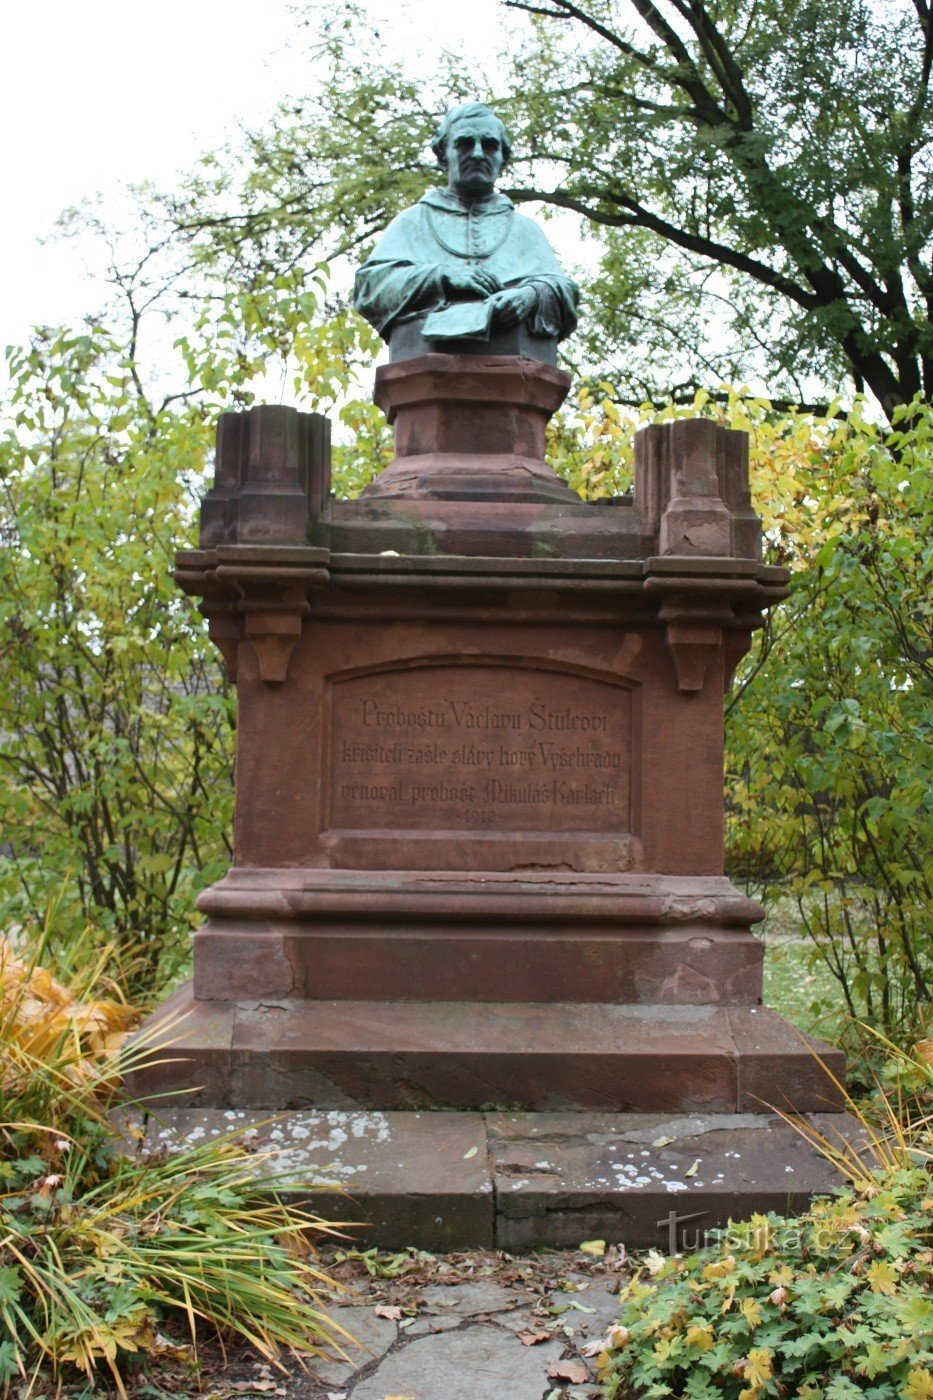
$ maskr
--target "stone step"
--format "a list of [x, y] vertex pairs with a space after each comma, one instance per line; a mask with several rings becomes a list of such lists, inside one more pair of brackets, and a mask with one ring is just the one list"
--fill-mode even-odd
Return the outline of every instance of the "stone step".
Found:
[[224, 1002], [195, 1000], [186, 986], [143, 1031], [154, 1050], [149, 1063], [128, 1071], [129, 1090], [135, 1097], [183, 1095], [187, 1102], [217, 1107], [351, 1109], [602, 1109], [616, 1111], [731, 1112], [772, 1108], [797, 1112], [830, 1111], [841, 1107], [842, 1053], [805, 1036], [767, 1008], [576, 1003], [305, 1001]]
[[[707, 1232], [761, 1210], [792, 1214], [842, 1180], [799, 1131], [772, 1114], [673, 1114], [297, 1111], [274, 1116], [247, 1109], [170, 1108], [149, 1114], [142, 1152], [164, 1152], [234, 1133], [257, 1149], [257, 1170], [282, 1174], [282, 1189], [306, 1198], [315, 1212], [329, 1220], [361, 1222], [353, 1231], [363, 1247], [449, 1249], [481, 1246], [516, 1252], [536, 1246], [573, 1247], [590, 1238], [671, 1252], [703, 1244]], [[854, 1151], [863, 1146], [864, 1132], [849, 1114], [807, 1114], [800, 1125]], [[310, 1180], [339, 1190], [308, 1191], [294, 1184]]]

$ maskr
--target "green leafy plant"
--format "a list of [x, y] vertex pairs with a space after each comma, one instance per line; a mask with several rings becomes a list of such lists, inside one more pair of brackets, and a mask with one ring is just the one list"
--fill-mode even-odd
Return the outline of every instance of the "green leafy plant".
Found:
[[597, 1363], [610, 1397], [713, 1396], [749, 1400], [797, 1395], [809, 1400], [837, 1400], [864, 1394], [875, 1400], [926, 1400], [933, 1395], [933, 1114], [933, 1046], [923, 1041], [909, 1053], [866, 1026], [883, 1054], [883, 1068], [872, 1097], [844, 1098], [850, 1126], [846, 1134], [816, 1119], [780, 1114], [848, 1184], [795, 1218], [759, 1214], [711, 1233], [715, 1242], [692, 1254], [668, 1259], [654, 1250], [621, 1295], [621, 1319], [610, 1329]]
[[857, 413], [824, 424], [787, 421], [755, 431], [755, 498], [765, 518], [770, 557], [792, 568], [791, 596], [772, 616], [740, 671], [726, 710], [730, 867], [771, 900], [791, 896], [814, 958], [833, 976], [851, 1037], [861, 1021], [876, 1027], [888, 1037], [908, 1045], [925, 1031], [933, 994], [933, 868], [930, 854], [933, 831], [933, 723], [931, 653], [933, 649], [933, 492], [928, 463], [933, 437], [933, 409], [919, 402], [895, 415], [895, 431], [884, 433]]
[[929, 1174], [914, 1166], [871, 1178], [831, 1199], [818, 1199], [807, 1213], [787, 1220], [770, 1213], [727, 1228], [718, 1245], [683, 1258], [651, 1257], [649, 1268], [623, 1289], [620, 1321], [601, 1360], [609, 1397], [694, 1397], [698, 1400], [762, 1400], [768, 1396], [798, 1395], [806, 1400], [835, 1400], [866, 1395], [875, 1400], [926, 1400], [933, 1395], [933, 1255], [930, 1220], [932, 1205]]

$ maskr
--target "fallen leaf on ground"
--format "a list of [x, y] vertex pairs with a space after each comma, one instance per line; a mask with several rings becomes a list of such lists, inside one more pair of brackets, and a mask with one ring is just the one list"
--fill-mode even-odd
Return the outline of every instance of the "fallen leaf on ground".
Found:
[[582, 1363], [571, 1359], [552, 1362], [548, 1371], [549, 1379], [563, 1380], [578, 1384], [586, 1382], [588, 1375], [587, 1369]]
[[671, 1136], [661, 1136], [651, 1142], [651, 1146], [655, 1148], [659, 1148], [670, 1144], [674, 1142], [675, 1138]]
[[685, 1179], [690, 1178], [695, 1176], [698, 1170], [700, 1163], [700, 1159], [696, 1159], [688, 1170], [684, 1174]]
[[470, 1159], [476, 1155], [478, 1151], [478, 1147], [473, 1145], [464, 1155], [464, 1160]]
[[549, 1339], [551, 1335], [548, 1331], [542, 1330], [538, 1331], [524, 1330], [516, 1334], [519, 1340], [526, 1346], [532, 1346]]
[[606, 1241], [602, 1240], [593, 1240], [583, 1242], [579, 1247], [580, 1252], [595, 1258], [602, 1258], [606, 1251]]
[[597, 1356], [604, 1350], [605, 1342], [601, 1339], [585, 1343], [580, 1349], [581, 1355], [588, 1358], [593, 1358]]
[[375, 1316], [388, 1320], [395, 1321], [400, 1321], [404, 1315], [401, 1307], [394, 1305], [377, 1305], [374, 1309]]

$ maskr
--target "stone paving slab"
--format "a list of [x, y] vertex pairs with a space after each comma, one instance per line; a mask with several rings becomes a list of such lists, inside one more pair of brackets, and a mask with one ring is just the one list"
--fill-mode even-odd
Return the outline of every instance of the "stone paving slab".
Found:
[[535, 1348], [524, 1347], [511, 1335], [492, 1325], [475, 1325], [411, 1340], [403, 1350], [388, 1355], [372, 1374], [353, 1386], [352, 1400], [384, 1400], [388, 1396], [405, 1396], [412, 1400], [516, 1400], [542, 1400], [548, 1382], [547, 1365], [558, 1360], [564, 1350], [560, 1341], [546, 1342]]
[[[575, 1114], [489, 1115], [487, 1122], [496, 1197], [496, 1244], [505, 1250], [526, 1249], [541, 1244], [564, 1247], [578, 1243], [583, 1222], [591, 1236], [625, 1242], [628, 1247], [654, 1246], [671, 1249], [696, 1246], [704, 1233], [757, 1210], [793, 1213], [804, 1208], [813, 1195], [829, 1190], [836, 1179], [825, 1161], [792, 1126], [774, 1116], [747, 1113], [711, 1115], [579, 1115]], [[858, 1137], [858, 1124], [839, 1113], [837, 1129], [849, 1141]]]
[[402, 1247], [411, 1243], [434, 1250], [492, 1243], [494, 1208], [484, 1116], [476, 1113], [433, 1114], [367, 1111], [303, 1111], [273, 1115], [259, 1110], [169, 1108], [148, 1120], [143, 1151], [169, 1150], [234, 1134], [257, 1150], [257, 1168], [282, 1175], [282, 1185], [311, 1178], [340, 1192], [315, 1194], [309, 1205], [319, 1214], [330, 1220], [363, 1222], [356, 1234], [368, 1245]]
[[[471, 1268], [470, 1259], [491, 1276], [424, 1280], [441, 1261], [426, 1255], [413, 1277], [361, 1280], [347, 1302], [329, 1301], [327, 1307], [334, 1319], [356, 1335], [362, 1346], [351, 1350], [350, 1363], [312, 1361], [306, 1383], [285, 1391], [299, 1400], [378, 1400], [403, 1396], [410, 1400], [540, 1400], [557, 1395], [562, 1400], [594, 1400], [600, 1393], [588, 1344], [602, 1339], [619, 1316], [618, 1286], [628, 1263], [617, 1250], [617, 1272], [589, 1259], [593, 1274], [574, 1269], [574, 1255], [556, 1253], [534, 1260], [494, 1254], [460, 1255], [459, 1267]], [[576, 1381], [561, 1379], [561, 1368], [569, 1366]], [[381, 1320], [378, 1313], [398, 1313], [395, 1321]]]
[[[257, 1150], [257, 1169], [282, 1175], [282, 1184], [313, 1181], [331, 1189], [309, 1196], [311, 1208], [328, 1220], [362, 1222], [353, 1232], [363, 1247], [451, 1249], [492, 1246], [511, 1251], [541, 1246], [566, 1247], [597, 1237], [632, 1248], [695, 1245], [702, 1233], [759, 1210], [798, 1211], [816, 1194], [829, 1191], [839, 1178], [796, 1129], [776, 1116], [763, 1114], [503, 1113], [304, 1110], [275, 1115], [251, 1109], [168, 1109], [148, 1118], [143, 1152], [169, 1151], [228, 1134], [240, 1135]], [[804, 1119], [829, 1138], [858, 1144], [862, 1130], [852, 1118], [835, 1112]]]

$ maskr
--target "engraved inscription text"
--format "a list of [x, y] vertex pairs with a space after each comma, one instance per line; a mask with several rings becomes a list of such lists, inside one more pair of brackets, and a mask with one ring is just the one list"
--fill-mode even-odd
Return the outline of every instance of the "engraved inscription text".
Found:
[[631, 693], [625, 686], [567, 672], [498, 665], [446, 664], [373, 673], [340, 680], [331, 686], [330, 827], [340, 829], [396, 829], [627, 832], [630, 826]]

